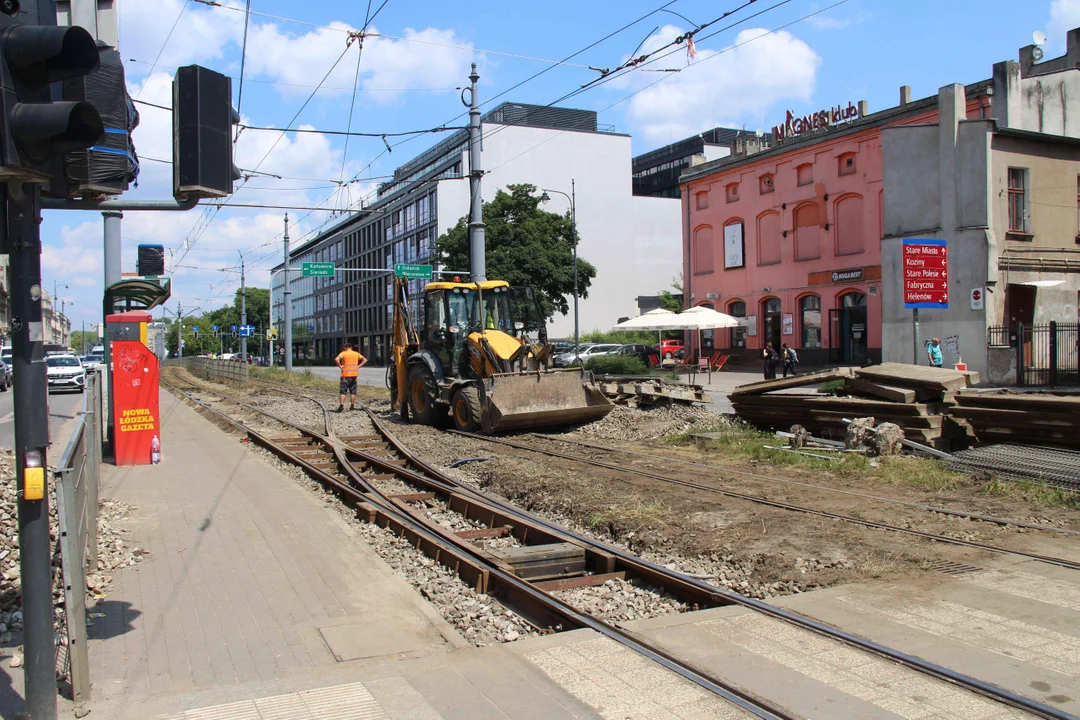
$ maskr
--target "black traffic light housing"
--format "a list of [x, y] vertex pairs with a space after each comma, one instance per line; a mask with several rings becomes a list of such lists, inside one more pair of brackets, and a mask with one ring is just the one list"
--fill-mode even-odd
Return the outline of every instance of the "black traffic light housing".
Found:
[[91, 35], [81, 27], [7, 25], [0, 28], [0, 146], [0, 181], [49, 182], [58, 169], [59, 155], [91, 146], [102, 136], [104, 129], [100, 116], [93, 106], [85, 102], [53, 101], [53, 83], [84, 75], [95, 69], [99, 62], [96, 44]]
[[233, 126], [241, 120], [231, 105], [231, 78], [198, 65], [178, 67], [173, 83], [174, 196], [181, 199], [198, 198], [221, 198], [232, 194], [234, 181], [242, 177], [233, 162]]

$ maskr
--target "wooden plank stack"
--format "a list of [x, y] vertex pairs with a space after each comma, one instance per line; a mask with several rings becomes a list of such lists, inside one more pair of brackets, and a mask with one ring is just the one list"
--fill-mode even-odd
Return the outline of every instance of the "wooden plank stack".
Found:
[[711, 396], [699, 385], [668, 382], [658, 378], [615, 378], [604, 377], [595, 379], [601, 391], [615, 402], [632, 407], [648, 407], [675, 403], [680, 404], [711, 403]]
[[1062, 396], [1028, 393], [1013, 393], [961, 392], [956, 395], [957, 406], [952, 409], [952, 415], [967, 422], [980, 443], [1013, 443], [1076, 448], [1080, 442], [1080, 396]]
[[[900, 426], [908, 439], [948, 451], [966, 446], [970, 439], [967, 424], [947, 414], [955, 404], [958, 391], [978, 382], [976, 373], [891, 363], [856, 369], [847, 368], [740, 386], [729, 397], [738, 416], [762, 428], [786, 430], [797, 423], [816, 435], [838, 437], [844, 435], [846, 419], [873, 417], [877, 423], [890, 422]], [[842, 379], [844, 384], [837, 396], [812, 392], [791, 392], [794, 388]]]

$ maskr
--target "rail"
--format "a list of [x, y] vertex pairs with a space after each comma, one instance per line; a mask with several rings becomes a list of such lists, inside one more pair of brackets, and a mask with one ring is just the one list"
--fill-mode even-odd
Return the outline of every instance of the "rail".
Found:
[[[381, 420], [369, 412], [378, 435], [338, 438], [329, 426], [328, 410], [320, 400], [306, 396], [321, 407], [327, 429], [325, 435], [232, 400], [242, 406], [283, 423], [300, 433], [301, 437], [269, 439], [179, 388], [172, 388], [248, 435], [250, 439], [298, 467], [336, 494], [368, 520], [404, 536], [421, 551], [451, 569], [478, 591], [494, 595], [537, 628], [571, 629], [587, 626], [761, 718], [791, 717], [788, 712], [737, 688], [638, 636], [573, 608], [529, 581], [458, 534], [425, 521], [406, 508], [408, 495], [387, 495], [371, 482], [384, 473], [446, 498], [448, 506], [467, 517], [484, 518], [491, 529], [508, 527], [516, 535], [515, 526], [531, 535], [536, 531], [580, 546], [594, 559], [593, 570], [602, 571], [596, 561], [605, 560], [602, 572], [632, 574], [648, 584], [704, 606], [736, 604], [901, 664], [908, 668], [1044, 718], [1067, 718], [1068, 713], [980, 680], [853, 635], [801, 615], [735, 593], [645, 561], [617, 547], [591, 539], [532, 514], [459, 481], [424, 462], [398, 443]], [[382, 457], [378, 448], [390, 450], [398, 459]]]
[[71, 684], [72, 698], [77, 708], [81, 708], [90, 698], [90, 684], [87, 648], [86, 599], [86, 576], [97, 569], [97, 533], [98, 499], [102, 444], [102, 375], [96, 370], [88, 373], [82, 408], [78, 415], [74, 431], [54, 471], [58, 527], [67, 635], [65, 669]]

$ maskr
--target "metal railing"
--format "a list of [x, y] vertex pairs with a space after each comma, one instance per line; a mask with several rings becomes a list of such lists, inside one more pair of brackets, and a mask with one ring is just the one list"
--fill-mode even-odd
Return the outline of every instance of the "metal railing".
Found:
[[202, 358], [184, 358], [183, 363], [186, 369], [196, 375], [210, 381], [247, 385], [249, 381], [249, 364], [243, 361]]
[[1080, 324], [1053, 322], [1036, 325], [1020, 323], [1009, 326], [992, 326], [987, 329], [987, 347], [1009, 347], [1015, 349], [1015, 359], [1017, 384], [1023, 386], [1050, 386], [1080, 384]]
[[82, 407], [71, 438], [54, 470], [54, 474], [67, 635], [65, 668], [70, 680], [73, 700], [78, 708], [83, 706], [90, 698], [90, 687], [87, 646], [86, 601], [86, 575], [97, 570], [97, 535], [98, 497], [102, 443], [102, 375], [97, 371], [88, 372]]

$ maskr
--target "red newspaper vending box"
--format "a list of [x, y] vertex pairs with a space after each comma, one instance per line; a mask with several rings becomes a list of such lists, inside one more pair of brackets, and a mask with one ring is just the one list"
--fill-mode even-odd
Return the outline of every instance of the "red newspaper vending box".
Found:
[[114, 409], [113, 431], [115, 460], [117, 466], [156, 463], [160, 457], [159, 378], [158, 358], [140, 340], [114, 340], [112, 346]]

